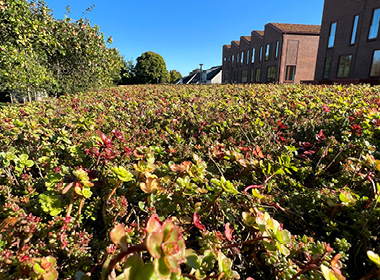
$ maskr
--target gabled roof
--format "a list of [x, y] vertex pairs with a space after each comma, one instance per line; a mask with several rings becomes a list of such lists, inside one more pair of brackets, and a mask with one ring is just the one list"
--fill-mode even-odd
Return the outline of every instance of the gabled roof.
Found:
[[320, 34], [321, 26], [319, 25], [314, 25], [296, 24], [276, 23], [270, 23], [266, 25], [269, 25], [281, 32], [287, 34], [303, 34], [314, 35], [318, 35]]
[[207, 74], [207, 80], [211, 80], [219, 73], [220, 73], [221, 70], [222, 72], [222, 66], [215, 66], [217, 67], [213, 67], [207, 71], [210, 71]]
[[232, 40], [231, 45], [236, 44], [234, 45], [240, 46], [240, 41], [233, 41]]
[[263, 37], [264, 35], [264, 31], [255, 30], [251, 32], [253, 33], [251, 34], [257, 34], [259, 36]]
[[251, 41], [251, 36], [242, 36], [240, 37], [242, 41], [242, 39], [244, 39], [249, 42]]
[[227, 48], [231, 48], [231, 45], [224, 45], [223, 47]]

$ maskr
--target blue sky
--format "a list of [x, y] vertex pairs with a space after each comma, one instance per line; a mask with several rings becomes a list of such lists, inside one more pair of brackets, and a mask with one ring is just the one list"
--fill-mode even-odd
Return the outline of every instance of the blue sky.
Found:
[[[134, 60], [142, 53], [146, 51], [153, 51], [162, 55], [166, 61], [168, 70], [177, 69], [185, 76], [202, 62], [206, 68], [221, 64], [222, 46], [233, 40], [237, 40], [243, 35], [249, 35], [251, 30], [262, 29], [266, 23], [271, 22], [314, 24], [320, 24], [323, 6], [323, 0], [260, 0], [190, 0], [186, 1], [176, 0], [46, 0], [47, 4], [53, 11], [56, 18], [63, 18], [66, 12], [65, 7], [69, 5], [71, 9], [71, 17], [76, 18], [85, 16], [94, 24], [100, 26], [102, 32], [107, 36], [113, 36], [113, 47], [118, 48], [123, 56], [128, 60]], [[89, 13], [84, 13], [85, 9], [93, 5], [96, 7]]]

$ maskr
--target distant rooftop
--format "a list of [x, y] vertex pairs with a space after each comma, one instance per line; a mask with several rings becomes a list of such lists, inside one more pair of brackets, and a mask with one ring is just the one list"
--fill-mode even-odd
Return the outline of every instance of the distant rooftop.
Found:
[[240, 41], [233, 41], [231, 42], [239, 46], [240, 45]]
[[319, 25], [315, 25], [295, 24], [275, 23], [270, 23], [268, 24], [272, 26], [275, 28], [284, 33], [299, 34], [303, 34], [318, 35], [320, 34], [321, 26]]
[[257, 33], [259, 36], [264, 36], [264, 31], [254, 30], [253, 32]]
[[241, 36], [241, 39], [244, 39], [250, 42], [251, 40], [251, 36]]

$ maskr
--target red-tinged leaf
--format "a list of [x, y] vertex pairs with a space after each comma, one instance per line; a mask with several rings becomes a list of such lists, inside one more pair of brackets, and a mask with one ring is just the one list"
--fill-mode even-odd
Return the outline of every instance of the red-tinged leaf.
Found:
[[73, 183], [69, 183], [62, 191], [62, 194], [66, 194], [71, 188], [73, 185]]
[[322, 107], [323, 111], [326, 112], [326, 113], [331, 111], [329, 107], [329, 105], [328, 107], [325, 103]]
[[224, 231], [227, 240], [229, 241], [233, 241], [234, 237], [233, 239], [233, 234], [234, 230], [230, 227], [230, 223], [226, 223], [228, 224], [225, 224], [225, 233]]
[[148, 234], [146, 241], [146, 246], [151, 256], [157, 259], [161, 257], [163, 252], [162, 253], [161, 245], [163, 241], [163, 232], [161, 231], [156, 231], [149, 234]]
[[177, 259], [169, 256], [165, 256], [163, 259], [166, 266], [171, 272], [176, 274], [180, 273], [180, 269], [179, 264]]
[[174, 255], [178, 253], [180, 249], [178, 243], [176, 242], [164, 242], [161, 246], [161, 247], [163, 251], [166, 256]]
[[189, 161], [185, 161], [180, 164], [174, 164], [170, 165], [170, 167], [171, 171], [181, 173], [187, 172], [190, 168], [192, 164], [193, 163]]
[[256, 145], [255, 150], [254, 149], [253, 154], [257, 157], [261, 158], [261, 159], [265, 158], [263, 153], [261, 149], [258, 145]]
[[122, 250], [126, 250], [128, 246], [127, 247], [126, 237], [126, 233], [125, 226], [121, 224], [118, 224], [118, 225], [114, 227], [110, 233], [110, 237], [112, 242], [116, 245], [120, 246]]
[[150, 218], [147, 223], [146, 230], [149, 233], [156, 232], [154, 231], [159, 231], [161, 229], [161, 225], [162, 225], [160, 220], [157, 214], [153, 214]]
[[199, 230], [204, 231], [206, 230], [206, 228], [202, 223], [200, 220], [200, 217], [198, 213], [194, 212], [193, 217], [193, 222], [194, 226], [198, 228]]
[[323, 130], [321, 128], [320, 132], [316, 135], [316, 139], [319, 141], [322, 141], [326, 139], [326, 137]]
[[249, 190], [254, 189], [265, 189], [265, 186], [263, 185], [249, 185], [251, 186], [247, 186], [244, 190], [243, 192], [247, 193]]

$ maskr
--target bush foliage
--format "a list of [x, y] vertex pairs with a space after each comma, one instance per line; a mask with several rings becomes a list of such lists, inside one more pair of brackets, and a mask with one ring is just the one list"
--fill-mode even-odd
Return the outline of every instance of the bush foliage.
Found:
[[19, 106], [1, 107], [0, 113], [0, 279], [187, 279], [375, 279], [379, 277], [380, 176], [380, 88], [363, 86], [330, 86], [269, 85], [235, 86], [132, 86], [116, 88]]
[[74, 21], [69, 18], [62, 20], [54, 19], [50, 11], [43, 1], [9, 0], [0, 0], [0, 91], [25, 96], [31, 99], [41, 93], [58, 95], [64, 93], [72, 93], [96, 88], [109, 86], [119, 79], [121, 68], [123, 64], [122, 58], [115, 49], [108, 48], [103, 36], [97, 27], [92, 27], [88, 21], [81, 19]]

